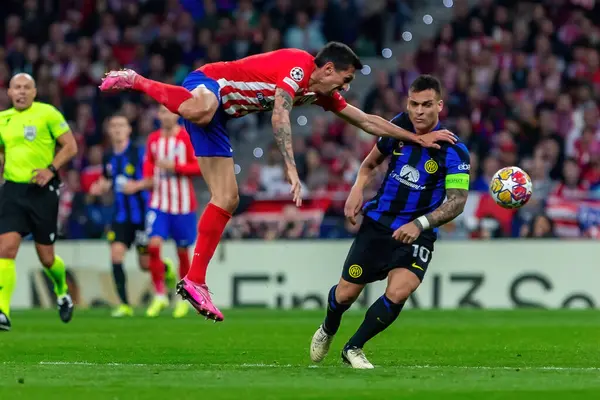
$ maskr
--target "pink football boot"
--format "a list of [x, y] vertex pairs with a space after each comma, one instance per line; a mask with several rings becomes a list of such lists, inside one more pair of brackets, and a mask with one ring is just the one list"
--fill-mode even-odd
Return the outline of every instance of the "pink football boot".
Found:
[[207, 285], [198, 285], [194, 283], [186, 278], [183, 278], [177, 285], [177, 292], [183, 299], [188, 301], [196, 309], [199, 314], [203, 315], [207, 318], [213, 319], [215, 322], [224, 320], [224, 316], [220, 311], [213, 303]]
[[126, 69], [118, 71], [111, 71], [107, 73], [99, 87], [103, 91], [116, 91], [121, 90], [132, 89], [136, 78], [138, 75], [136, 72], [130, 69]]

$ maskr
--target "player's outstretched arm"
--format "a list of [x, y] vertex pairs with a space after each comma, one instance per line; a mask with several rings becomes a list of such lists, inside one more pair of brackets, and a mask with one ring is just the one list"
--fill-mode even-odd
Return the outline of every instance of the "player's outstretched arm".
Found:
[[390, 122], [379, 116], [372, 114], [368, 114], [357, 108], [348, 104], [345, 108], [336, 114], [349, 123], [360, 128], [364, 131], [375, 136], [382, 137], [388, 137], [405, 142], [412, 142], [420, 145], [424, 147], [435, 148], [441, 148], [437, 142], [447, 142], [452, 144], [456, 143], [457, 139], [453, 133], [447, 130], [436, 131], [423, 135], [416, 135]]
[[301, 186], [300, 181], [296, 167], [293, 151], [292, 142], [292, 133], [290, 119], [290, 112], [293, 106], [293, 99], [291, 95], [281, 88], [277, 88], [275, 94], [274, 107], [272, 117], [272, 122], [274, 138], [279, 150], [283, 157], [288, 182], [292, 185], [291, 191], [294, 201], [298, 207], [302, 204], [300, 194]]

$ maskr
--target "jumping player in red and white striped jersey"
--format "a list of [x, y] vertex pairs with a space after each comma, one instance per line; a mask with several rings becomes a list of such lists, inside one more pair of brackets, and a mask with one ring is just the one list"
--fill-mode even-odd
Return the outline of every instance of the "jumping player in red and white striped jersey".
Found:
[[[171, 112], [162, 105], [157, 113], [162, 127], [148, 136], [143, 166], [143, 180], [136, 184], [151, 191], [146, 219], [146, 230], [149, 240], [148, 251], [150, 258], [149, 265], [156, 296], [145, 313], [150, 317], [157, 317], [169, 304], [166, 285], [170, 284], [171, 279], [165, 279], [165, 269], [161, 260], [161, 250], [164, 241], [171, 238], [175, 241], [179, 263], [179, 274], [181, 279], [186, 276], [190, 266], [189, 247], [195, 243], [197, 221], [196, 214], [197, 202], [192, 182], [192, 178], [201, 174], [188, 133], [178, 123], [179, 116]], [[176, 305], [173, 314], [176, 319], [186, 315], [189, 309], [187, 301], [179, 300]], [[176, 281], [173, 276], [172, 283], [174, 287]]]
[[294, 105], [314, 104], [334, 113], [348, 122], [375, 136], [388, 137], [429, 147], [439, 148], [437, 141], [455, 142], [457, 138], [450, 132], [445, 130], [417, 136], [375, 115], [367, 114], [346, 102], [339, 92], [347, 90], [357, 71], [363, 67], [358, 57], [347, 45], [331, 41], [314, 57], [305, 51], [294, 49], [284, 49], [252, 56], [232, 62], [208, 64], [189, 74], [180, 87], [149, 80], [130, 70], [108, 72], [99, 89], [105, 91], [132, 89], [143, 92], [185, 119], [185, 127], [189, 134], [205, 180], [211, 193], [211, 199], [200, 220], [198, 228], [199, 235], [190, 272], [178, 285], [178, 292], [202, 314], [216, 321], [223, 321], [223, 315], [212, 302], [205, 281], [206, 270], [226, 225], [239, 202], [238, 190], [234, 172], [233, 154], [226, 128], [227, 119], [240, 117], [253, 112], [273, 111], [272, 122], [275, 140], [283, 156], [286, 173], [296, 205], [301, 206], [300, 183], [292, 149], [290, 111]]

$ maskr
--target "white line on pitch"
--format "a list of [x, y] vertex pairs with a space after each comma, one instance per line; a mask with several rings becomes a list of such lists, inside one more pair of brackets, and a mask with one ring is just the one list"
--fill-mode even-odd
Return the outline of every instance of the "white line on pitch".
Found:
[[[338, 367], [331, 365], [327, 366], [305, 365], [254, 363], [230, 364], [166, 364], [124, 363], [74, 362], [50, 361], [41, 361], [39, 365], [90, 366], [111, 366], [134, 367], [161, 367], [165, 368], [196, 367], [201, 367], [206, 366], [224, 368], [230, 367], [234, 368], [331, 368]], [[416, 369], [451, 369], [474, 370], [519, 370], [542, 371], [600, 371], [600, 367], [571, 367], [549, 366], [530, 367], [528, 366], [463, 366], [441, 365], [396, 365], [397, 368]]]

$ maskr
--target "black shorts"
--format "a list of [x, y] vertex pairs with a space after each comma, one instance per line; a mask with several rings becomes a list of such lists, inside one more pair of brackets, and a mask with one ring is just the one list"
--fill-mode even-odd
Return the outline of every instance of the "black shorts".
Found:
[[0, 189], [0, 234], [16, 232], [23, 236], [32, 235], [35, 242], [44, 245], [51, 245], [56, 241], [59, 200], [59, 182], [56, 178], [43, 188], [34, 184], [18, 183], [7, 181]]
[[422, 281], [427, 270], [428, 265], [431, 260], [434, 247], [435, 238], [430, 234], [421, 235], [413, 244], [404, 244], [394, 239], [391, 230], [369, 218], [365, 217], [350, 249], [343, 268], [342, 276], [346, 281], [358, 284], [365, 284], [380, 280], [385, 279], [390, 271], [397, 268], [405, 268], [411, 271]]
[[144, 223], [139, 224], [127, 222], [113, 222], [111, 225], [111, 231], [108, 232], [107, 238], [111, 243], [115, 242], [122, 243], [129, 249], [134, 243], [137, 250], [141, 255], [147, 252], [148, 239]]

